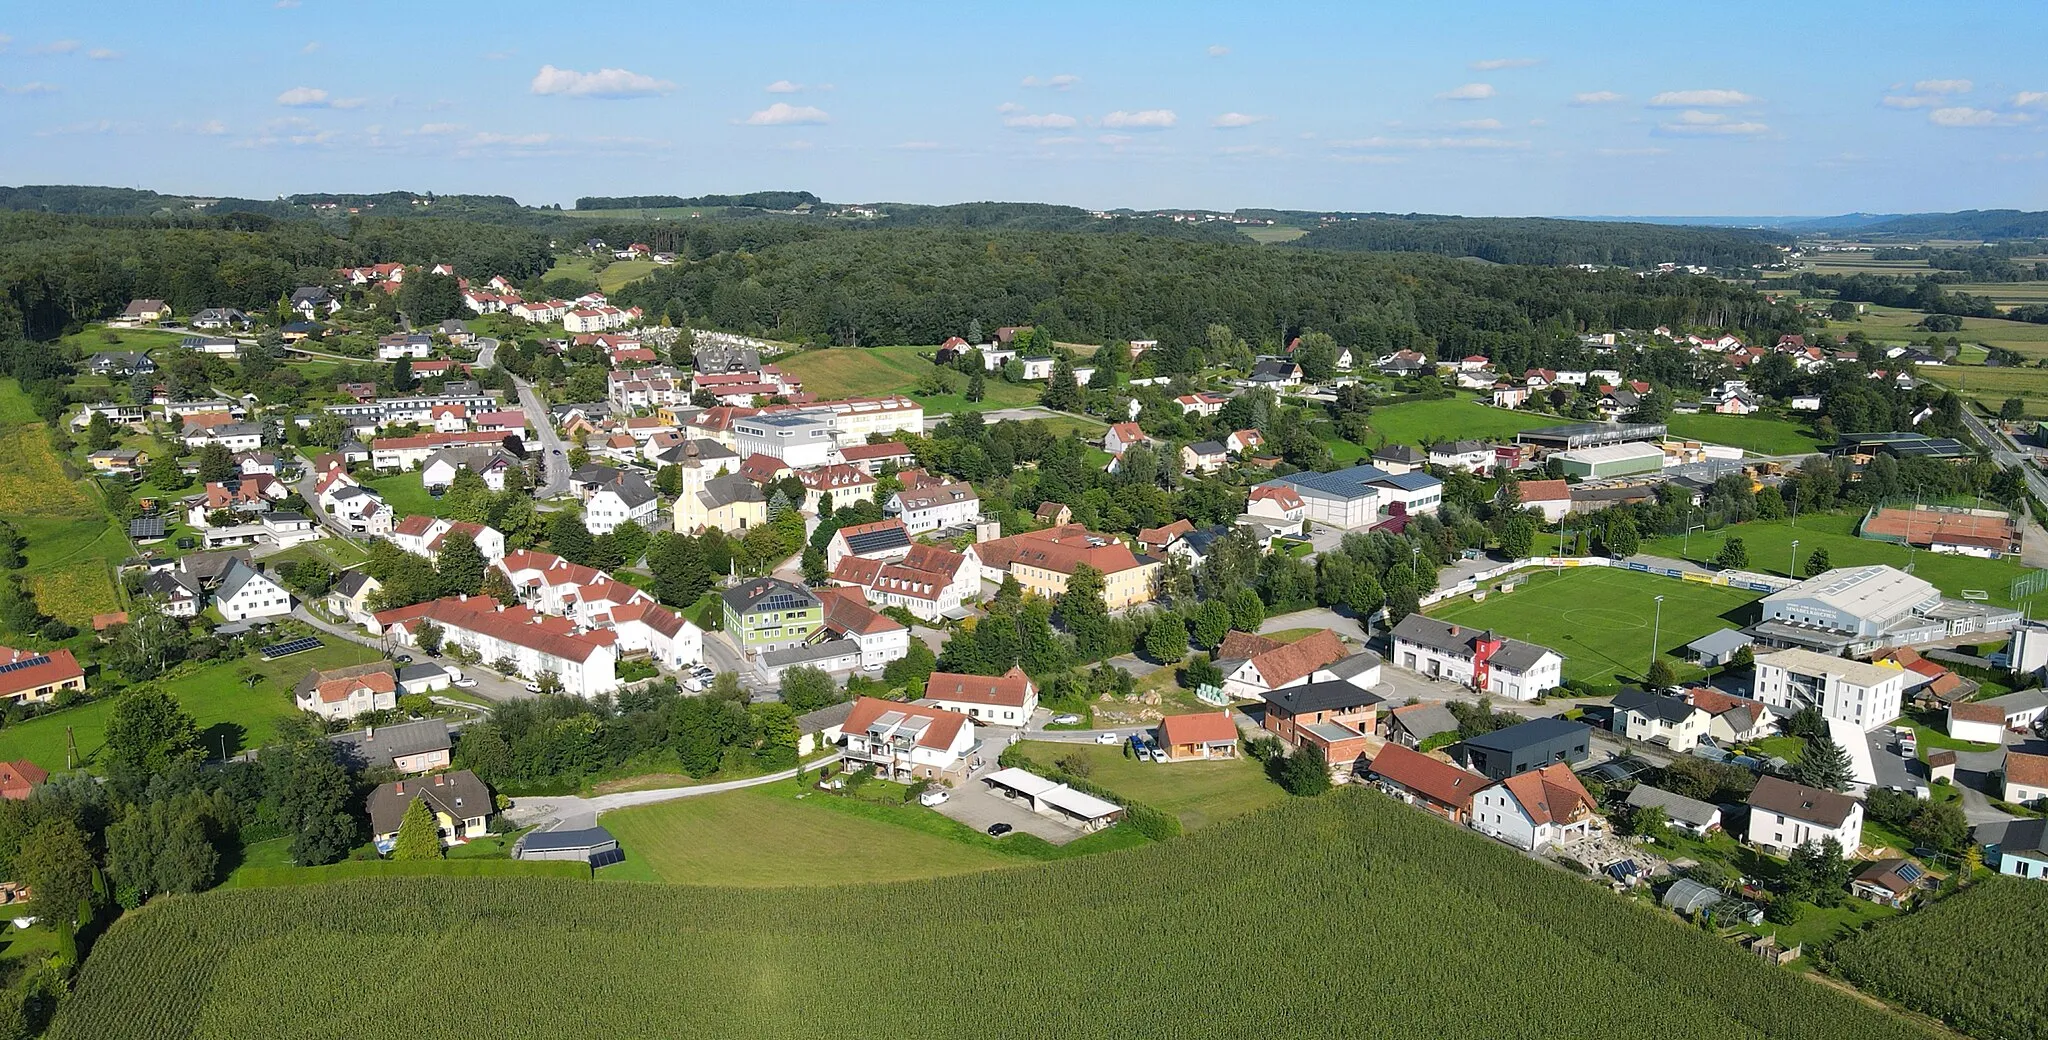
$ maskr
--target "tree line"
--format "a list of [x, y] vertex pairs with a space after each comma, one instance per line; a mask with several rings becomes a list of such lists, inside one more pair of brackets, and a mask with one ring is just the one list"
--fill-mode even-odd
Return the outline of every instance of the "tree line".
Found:
[[1782, 257], [1778, 247], [1791, 241], [1783, 234], [1756, 230], [1538, 218], [1473, 218], [1452, 216], [1371, 214], [1327, 223], [1312, 223], [1307, 234], [1287, 245], [1292, 248], [1390, 252], [1424, 252], [1478, 258], [1502, 264], [1598, 264], [1641, 268], [1667, 262], [1712, 267], [1745, 267], [1776, 262]]

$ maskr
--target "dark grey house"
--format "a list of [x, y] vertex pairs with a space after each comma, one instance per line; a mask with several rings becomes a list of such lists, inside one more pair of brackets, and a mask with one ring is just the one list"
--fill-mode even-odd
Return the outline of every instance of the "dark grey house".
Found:
[[1460, 765], [1497, 781], [1543, 766], [1556, 763], [1577, 764], [1588, 757], [1592, 729], [1582, 724], [1555, 719], [1536, 719], [1462, 740], [1450, 749], [1453, 757]]

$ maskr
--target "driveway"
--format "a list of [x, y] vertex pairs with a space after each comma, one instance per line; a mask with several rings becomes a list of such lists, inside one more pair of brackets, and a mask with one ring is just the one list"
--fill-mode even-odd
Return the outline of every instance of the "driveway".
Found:
[[[935, 807], [935, 811], [983, 833], [992, 823], [1009, 823], [1016, 831], [1035, 835], [1057, 845], [1064, 845], [1087, 833], [1078, 826], [1034, 812], [1026, 805], [993, 791], [981, 778], [996, 770], [987, 767], [950, 792], [948, 801]], [[988, 755], [989, 762], [993, 765], [993, 755]]]
[[[579, 820], [617, 809], [722, 793], [776, 782], [794, 777], [799, 770], [793, 768], [772, 774], [741, 780], [685, 787], [627, 792], [597, 796], [537, 796], [515, 799], [505, 815], [514, 822], [523, 825], [543, 824], [551, 820]], [[812, 771], [840, 758], [836, 754], [807, 763], [803, 768]]]
[[552, 419], [546, 405], [529, 381], [515, 376], [514, 383], [521, 404], [537, 432], [537, 438], [542, 456], [545, 479], [540, 487], [535, 490], [534, 497], [541, 499], [552, 498], [568, 492], [569, 468], [564, 446], [552, 423]]
[[496, 363], [496, 354], [501, 342], [495, 338], [483, 337], [477, 340], [479, 351], [474, 366], [478, 368], [487, 368], [494, 367]]

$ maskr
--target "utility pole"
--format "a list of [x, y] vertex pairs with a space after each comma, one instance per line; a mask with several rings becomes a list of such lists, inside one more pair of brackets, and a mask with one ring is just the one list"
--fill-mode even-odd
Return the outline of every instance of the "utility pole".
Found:
[[1798, 548], [1800, 543], [1798, 539], [1794, 539], [1791, 543], [1791, 564], [1788, 570], [1788, 575], [1795, 578], [1799, 577], [1798, 558]]
[[1651, 665], [1655, 664], [1657, 657], [1657, 650], [1660, 637], [1661, 617], [1661, 605], [1665, 597], [1661, 594], [1653, 597], [1656, 605], [1653, 623], [1653, 637], [1650, 658]]

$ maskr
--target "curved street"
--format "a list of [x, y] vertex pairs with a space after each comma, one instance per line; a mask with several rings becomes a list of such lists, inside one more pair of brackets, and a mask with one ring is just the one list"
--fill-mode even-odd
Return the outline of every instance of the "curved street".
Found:
[[747, 779], [692, 786], [635, 791], [593, 796], [535, 796], [516, 799], [504, 815], [523, 826], [539, 824], [544, 830], [554, 826], [588, 826], [599, 814], [617, 809], [658, 803], [685, 798], [724, 793], [786, 780], [796, 776], [799, 770], [811, 771], [838, 760], [840, 756], [835, 753], [794, 768]]

